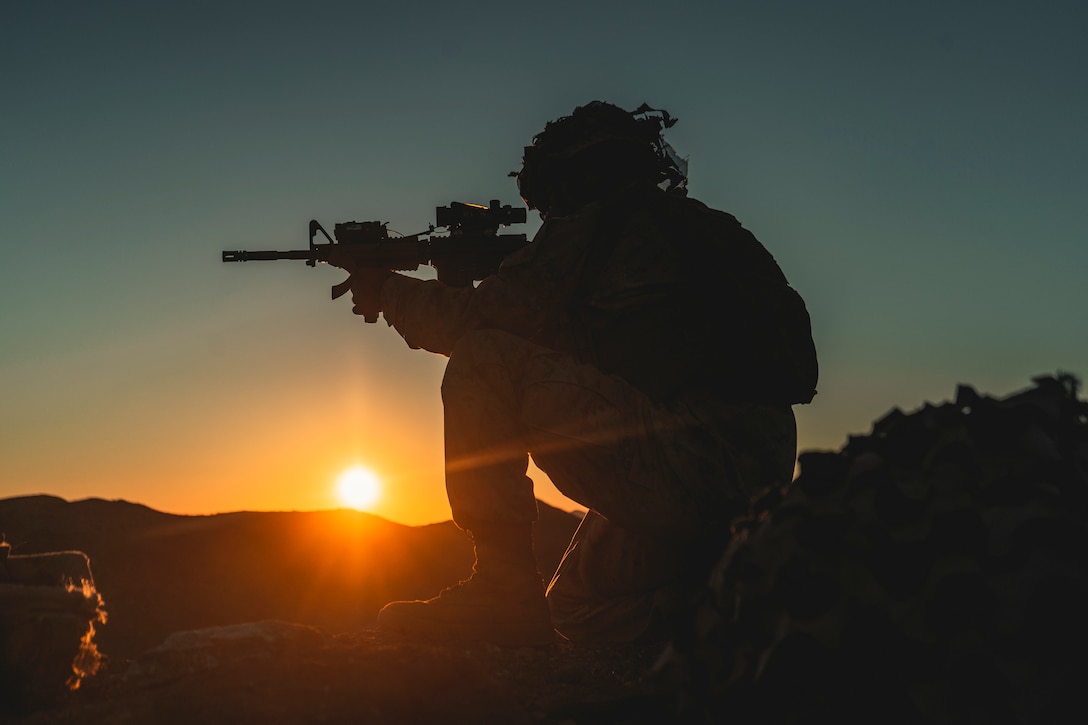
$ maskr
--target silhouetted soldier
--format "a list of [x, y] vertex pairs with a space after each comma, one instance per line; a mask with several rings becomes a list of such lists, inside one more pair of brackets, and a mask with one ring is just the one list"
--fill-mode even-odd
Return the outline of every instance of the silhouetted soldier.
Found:
[[[734, 217], [686, 197], [686, 167], [661, 136], [674, 122], [667, 113], [644, 106], [633, 112], [595, 101], [548, 125], [526, 149], [517, 181], [523, 198], [545, 221], [532, 243], [507, 258], [498, 272], [474, 287], [458, 288], [343, 263], [350, 273], [357, 314], [381, 312], [411, 346], [450, 356], [444, 378], [446, 485], [454, 520], [475, 541], [476, 559], [472, 577], [424, 602], [393, 602], [378, 615], [383, 630], [524, 645], [552, 641], [554, 628], [572, 640], [629, 641], [654, 635], [667, 609], [699, 583], [727, 540], [731, 517], [746, 511], [750, 495], [766, 486], [787, 483], [793, 474], [797, 446], [793, 404], [812, 400], [818, 371], [807, 311], [770, 254]], [[529, 453], [560, 491], [589, 509], [545, 595], [533, 552], [532, 523], [538, 517], [532, 481], [525, 475]]]

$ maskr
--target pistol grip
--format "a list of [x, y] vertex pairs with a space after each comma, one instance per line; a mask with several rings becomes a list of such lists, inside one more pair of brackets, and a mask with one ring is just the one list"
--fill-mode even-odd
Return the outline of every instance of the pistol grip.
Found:
[[[334, 300], [342, 296], [347, 292], [351, 290], [351, 276], [349, 278], [331, 288], [332, 298]], [[353, 308], [353, 312], [363, 316], [366, 323], [376, 323], [378, 318], [378, 313], [371, 313], [365, 310], [361, 310], [357, 305]]]
[[347, 293], [351, 288], [351, 277], [338, 284], [334, 285], [331, 289], [331, 296], [332, 300], [335, 300]]

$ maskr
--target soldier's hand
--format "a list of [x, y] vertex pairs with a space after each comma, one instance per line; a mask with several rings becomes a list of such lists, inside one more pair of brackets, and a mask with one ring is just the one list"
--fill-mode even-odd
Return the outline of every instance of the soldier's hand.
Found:
[[359, 265], [349, 254], [335, 248], [330, 252], [328, 263], [347, 271], [350, 275], [348, 279], [333, 287], [332, 294], [334, 300], [350, 289], [354, 305], [353, 313], [364, 317], [365, 322], [376, 322], [378, 315], [382, 310], [381, 303], [381, 288], [385, 281], [395, 273], [387, 269]]
[[368, 267], [359, 267], [352, 271], [348, 281], [352, 294], [353, 306], [352, 310], [354, 314], [363, 316], [365, 321], [372, 323], [377, 321], [378, 315], [382, 310], [381, 299], [381, 290], [384, 282], [395, 273], [387, 269]]

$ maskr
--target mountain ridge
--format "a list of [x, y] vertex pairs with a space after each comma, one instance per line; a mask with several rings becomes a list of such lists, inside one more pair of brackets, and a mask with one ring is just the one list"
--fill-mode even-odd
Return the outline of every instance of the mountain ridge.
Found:
[[[238, 511], [203, 515], [169, 514], [132, 501], [92, 498], [70, 501], [46, 493], [0, 499], [0, 528], [17, 555], [78, 549], [90, 557], [92, 574], [109, 616], [95, 637], [100, 650], [107, 656], [130, 660], [176, 631], [270, 619], [310, 624], [332, 632], [353, 631], [373, 625], [378, 609], [388, 601], [429, 597], [470, 574], [473, 558], [471, 541], [450, 521], [418, 526], [400, 524], [369, 513], [347, 509], [283, 512]], [[539, 501], [540, 518], [535, 527], [537, 555], [542, 575], [550, 578], [580, 519]]]

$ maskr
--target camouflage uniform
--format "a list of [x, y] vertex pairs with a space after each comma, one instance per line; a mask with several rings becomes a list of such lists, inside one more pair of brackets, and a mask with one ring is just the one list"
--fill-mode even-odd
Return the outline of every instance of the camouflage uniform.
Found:
[[645, 632], [661, 596], [690, 575], [702, 549], [723, 545], [730, 517], [745, 510], [752, 492], [791, 480], [796, 450], [795, 420], [789, 403], [724, 392], [725, 367], [704, 350], [716, 347], [703, 317], [677, 306], [678, 290], [692, 283], [688, 260], [650, 207], [699, 222], [703, 236], [743, 232], [745, 251], [783, 288], [786, 282], [770, 255], [729, 216], [686, 198], [668, 199], [657, 189], [626, 194], [623, 208], [595, 203], [573, 216], [547, 219], [532, 243], [506, 260], [499, 272], [472, 288], [452, 288], [437, 282], [394, 276], [381, 289], [384, 318], [413, 346], [450, 356], [442, 386], [445, 417], [447, 491], [454, 519], [462, 528], [533, 521], [537, 517], [532, 482], [526, 475], [528, 454], [564, 494], [590, 509], [547, 592], [556, 629], [574, 639], [629, 640]]

